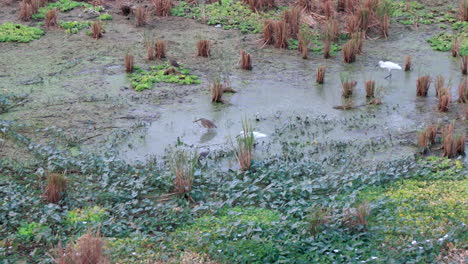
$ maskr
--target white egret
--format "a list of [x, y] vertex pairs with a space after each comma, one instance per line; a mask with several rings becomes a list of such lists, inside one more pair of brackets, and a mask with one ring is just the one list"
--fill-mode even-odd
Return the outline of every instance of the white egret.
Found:
[[[250, 132], [252, 133], [255, 140], [263, 138], [266, 138], [267, 136], [268, 135], [259, 132], [253, 131], [254, 132]], [[241, 131], [239, 134], [239, 136], [244, 137], [244, 131]]]
[[392, 76], [391, 70], [402, 70], [402, 67], [398, 64], [393, 62], [387, 61], [379, 61], [378, 66], [383, 69], [387, 69], [389, 71], [389, 75], [384, 78], [386, 79]]

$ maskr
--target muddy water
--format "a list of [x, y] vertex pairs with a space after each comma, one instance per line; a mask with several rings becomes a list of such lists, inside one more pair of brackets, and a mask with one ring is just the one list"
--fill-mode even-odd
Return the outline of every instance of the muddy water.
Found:
[[[363, 55], [358, 57], [358, 62], [348, 65], [340, 62], [341, 53], [334, 59], [325, 61], [314, 56], [311, 60], [302, 60], [297, 57], [274, 56], [275, 52], [270, 50], [259, 51], [261, 58], [269, 60], [272, 64], [272, 70], [268, 72], [268, 66], [262, 65], [251, 72], [237, 72], [231, 76], [232, 87], [239, 92], [225, 97], [230, 104], [222, 105], [211, 103], [208, 88], [181, 104], [166, 105], [160, 109], [161, 117], [158, 121], [152, 123], [145, 132], [132, 138], [122, 146], [122, 156], [130, 160], [142, 160], [151, 155], [161, 155], [170, 146], [180, 142], [201, 149], [224, 149], [230, 147], [229, 143], [241, 130], [241, 119], [246, 118], [253, 120], [255, 130], [267, 134], [267, 142], [287, 141], [298, 132], [278, 133], [278, 129], [290, 121], [292, 117], [303, 118], [307, 116], [312, 118], [320, 116], [335, 121], [357, 118], [356, 125], [351, 129], [338, 126], [328, 131], [314, 134], [315, 138], [300, 137], [300, 140], [323, 141], [337, 140], [357, 144], [367, 142], [369, 138], [378, 137], [387, 139], [393, 135], [412, 135], [404, 140], [414, 141], [414, 132], [431, 123], [446, 121], [455, 118], [460, 107], [454, 103], [451, 114], [441, 114], [436, 111], [437, 101], [433, 87], [428, 98], [416, 98], [416, 80], [419, 76], [428, 74], [434, 77], [440, 73], [451, 84], [453, 96], [457, 94], [456, 87], [462, 78], [457, 61], [445, 53], [433, 52], [425, 41], [425, 33], [398, 34], [390, 40], [367, 41]], [[332, 107], [342, 104], [340, 79], [338, 75], [342, 72], [348, 72], [351, 78], [358, 82], [352, 101], [357, 108], [349, 111], [336, 110]], [[404, 55], [412, 55], [414, 67], [413, 72], [394, 71], [391, 79], [384, 79], [387, 71], [374, 67], [379, 60], [390, 60], [404, 65]], [[395, 144], [383, 151], [371, 153], [371, 158], [405, 156], [413, 155], [415, 147]], [[382, 106], [366, 106], [364, 81], [374, 79], [378, 88], [377, 94], [384, 101]], [[314, 84], [315, 70], [318, 65], [328, 65], [325, 85]], [[219, 128], [210, 130], [205, 129], [192, 121], [202, 117], [213, 121]], [[262, 150], [271, 154], [281, 152], [279, 146]]]

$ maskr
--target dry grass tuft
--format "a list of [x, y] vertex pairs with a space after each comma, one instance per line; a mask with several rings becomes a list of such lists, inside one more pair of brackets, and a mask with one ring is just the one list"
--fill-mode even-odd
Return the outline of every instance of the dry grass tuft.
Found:
[[241, 59], [240, 63], [241, 69], [248, 70], [252, 70], [252, 59], [251, 54], [248, 53], [242, 49], [240, 51]]
[[356, 41], [357, 40], [351, 39], [344, 44], [342, 48], [343, 52], [343, 59], [345, 63], [351, 63], [355, 61], [356, 60], [356, 56], [358, 52], [358, 47]]
[[183, 195], [190, 192], [192, 189], [192, 185], [193, 183], [195, 168], [198, 160], [197, 153], [191, 154], [186, 151], [182, 150], [176, 150], [173, 155], [172, 160], [172, 168], [174, 172], [175, 176], [174, 181], [174, 191], [178, 194]]
[[18, 16], [20, 20], [25, 21], [29, 21], [34, 13], [33, 11], [33, 7], [30, 2], [31, 1], [23, 0], [22, 0], [19, 5], [19, 14]]
[[430, 76], [422, 76], [417, 79], [417, 96], [421, 96], [423, 97], [427, 96], [428, 91], [431, 83]]
[[369, 98], [374, 98], [375, 88], [375, 81], [373, 80], [367, 80], [365, 83], [366, 97]]
[[459, 17], [461, 21], [468, 21], [468, 0], [460, 0], [459, 9]]
[[324, 207], [318, 206], [320, 207], [312, 207], [310, 210], [308, 217], [309, 227], [309, 231], [310, 231], [312, 235], [316, 235], [318, 233], [323, 230], [323, 226], [328, 222], [330, 218], [329, 213], [330, 215], [330, 211], [323, 208]]
[[275, 42], [275, 30], [275, 21], [270, 19], [265, 19], [264, 23], [263, 32], [263, 39], [264, 45], [273, 45]]
[[326, 70], [326, 67], [325, 66], [321, 66], [317, 68], [316, 75], [316, 82], [319, 84], [323, 84], [324, 82]]
[[197, 56], [205, 57], [209, 57], [211, 55], [211, 51], [210, 42], [209, 40], [199, 40], [197, 43]]
[[459, 94], [458, 102], [461, 103], [468, 103], [468, 83], [467, 78], [464, 78], [460, 83], [458, 87], [458, 96]]
[[368, 218], [371, 212], [369, 204], [365, 203], [366, 204], [361, 204], [358, 206], [354, 208], [349, 208], [344, 210], [343, 213], [343, 224], [348, 227], [353, 229], [360, 230], [366, 230], [368, 223]]
[[445, 82], [445, 78], [443, 76], [439, 75], [437, 75], [435, 80], [434, 85], [436, 91], [436, 95], [438, 98], [441, 90], [444, 86]]
[[317, 9], [317, 7], [315, 1], [316, 0], [298, 0], [295, 4], [295, 6], [300, 7], [303, 12], [307, 13], [311, 13]]
[[332, 0], [322, 0], [321, 7], [321, 11], [323, 15], [327, 18], [330, 18], [334, 16], [336, 12], [335, 13], [334, 4]]
[[138, 6], [135, 11], [135, 18], [136, 26], [139, 27], [143, 26], [147, 24], [148, 14], [146, 10], [143, 6]]
[[463, 55], [461, 58], [460, 68], [463, 75], [467, 75], [468, 71], [468, 55]]
[[90, 231], [80, 237], [74, 244], [69, 244], [64, 250], [59, 244], [57, 255], [57, 259], [54, 260], [56, 264], [109, 264], [110, 262], [107, 257], [104, 251], [105, 246], [105, 242], [98, 231], [95, 235]]
[[274, 26], [274, 45], [276, 48], [280, 48], [284, 49], [287, 48], [288, 44], [287, 43], [287, 38], [288, 34], [287, 25], [285, 21], [275, 21]]
[[455, 149], [456, 153], [460, 155], [464, 155], [465, 153], [465, 148], [466, 136], [465, 134], [461, 134], [463, 135], [459, 135], [456, 139], [456, 143], [455, 141], [456, 146]]
[[459, 56], [460, 54], [461, 38], [459, 37], [454, 37], [452, 41], [452, 46], [451, 48], [452, 56], [455, 57]]
[[240, 166], [241, 170], [244, 171], [251, 169], [251, 164], [253, 157], [254, 139], [253, 130], [251, 125], [248, 121], [244, 120], [242, 122], [243, 130], [241, 135], [237, 137], [237, 145], [234, 149], [235, 154]]
[[129, 54], [126, 54], [124, 58], [124, 63], [126, 71], [126, 73], [132, 73], [134, 69], [134, 56]]
[[153, 45], [152, 43], [147, 43], [146, 47], [147, 53], [147, 59], [149, 60], [153, 60], [155, 59]]
[[404, 70], [407, 71], [411, 71], [412, 65], [412, 61], [411, 56], [406, 56], [405, 59], [405, 65]]
[[290, 38], [297, 39], [298, 37], [300, 26], [301, 16], [301, 12], [300, 8], [296, 7], [292, 8], [284, 11], [283, 16], [283, 21], [286, 23], [287, 27], [287, 37]]
[[443, 156], [450, 158], [454, 157], [456, 154], [456, 143], [454, 139], [454, 124], [448, 124], [448, 125], [442, 128], [442, 148], [444, 149], [444, 153]]
[[56, 173], [52, 173], [47, 175], [47, 185], [45, 190], [44, 195], [45, 198], [48, 203], [58, 203], [61, 199], [63, 195], [63, 194], [66, 190], [66, 178], [61, 174]]
[[103, 31], [102, 22], [98, 20], [99, 21], [94, 21], [91, 25], [91, 35], [94, 39], [98, 39], [102, 37], [103, 35]]
[[58, 27], [58, 18], [57, 11], [56, 9], [52, 9], [47, 12], [45, 16], [45, 25], [47, 28], [52, 27]]
[[224, 101], [222, 98], [225, 88], [223, 84], [218, 80], [220, 79], [216, 79], [210, 86], [210, 89], [212, 102], [219, 103], [224, 103]]
[[360, 21], [358, 16], [352, 15], [347, 15], [346, 17], [346, 21], [345, 28], [348, 34], [353, 34], [359, 31], [360, 29]]
[[442, 88], [439, 90], [438, 101], [438, 111], [441, 112], [448, 112], [449, 110], [449, 105], [451, 100], [451, 96], [449, 88], [444, 87], [446, 88]]
[[418, 146], [420, 149], [421, 154], [424, 154], [427, 150], [429, 146], [429, 140], [426, 131], [422, 131], [418, 133]]
[[355, 80], [351, 81], [349, 80], [348, 76], [342, 75], [340, 76], [342, 87], [342, 95], [344, 98], [348, 98], [352, 96], [354, 91], [354, 89], [357, 83]]
[[300, 33], [298, 36], [298, 43], [299, 41], [298, 49], [303, 59], [308, 59], [308, 57], [310, 42], [311, 42], [309, 38], [303, 34]]
[[262, 11], [274, 8], [276, 8], [276, 5], [275, 0], [243, 0], [243, 3], [247, 4], [251, 10], [255, 12]]
[[173, 0], [151, 0], [155, 8], [155, 14], [158, 16], [169, 16], [170, 12], [170, 11], [173, 6], [174, 5]]
[[157, 59], [161, 59], [166, 58], [166, 41], [162, 40], [157, 40], [155, 43], [154, 48], [155, 54], [155, 58]]

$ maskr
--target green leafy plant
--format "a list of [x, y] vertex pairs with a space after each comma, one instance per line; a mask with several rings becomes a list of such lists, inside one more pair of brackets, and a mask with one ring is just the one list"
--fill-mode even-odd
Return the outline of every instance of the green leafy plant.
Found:
[[44, 19], [47, 12], [53, 9], [56, 9], [62, 12], [66, 12], [78, 7], [90, 8], [96, 11], [100, 11], [101, 7], [98, 6], [96, 7], [92, 5], [85, 2], [80, 2], [69, 0], [60, 0], [56, 2], [51, 2], [46, 5], [46, 6], [39, 8], [38, 12], [32, 15], [33, 20], [34, 19]]
[[151, 66], [149, 71], [148, 71], [137, 66], [134, 67], [134, 72], [128, 74], [132, 87], [137, 91], [142, 91], [147, 89], [151, 89], [153, 84], [162, 82], [167, 83], [174, 83], [182, 85], [199, 84], [200, 82], [197, 75], [190, 75], [190, 71], [186, 69], [180, 67], [176, 69], [171, 66], [167, 63], [157, 66]]
[[66, 21], [62, 22], [59, 22], [61, 28], [62, 27], [64, 29], [67, 34], [76, 34], [83, 29], [89, 28], [90, 27], [92, 22], [90, 21]]
[[99, 20], [103, 21], [107, 20], [111, 20], [113, 19], [112, 15], [111, 15], [107, 13], [103, 14], [102, 13], [99, 17]]
[[66, 222], [70, 225], [84, 224], [93, 223], [99, 223], [104, 220], [106, 214], [106, 210], [105, 209], [98, 206], [92, 206], [94, 207], [90, 207], [82, 209], [77, 209], [67, 212]]
[[0, 25], [0, 42], [23, 42], [23, 43], [32, 41], [40, 38], [44, 33], [42, 29], [34, 27], [31, 27], [19, 24], [15, 24], [10, 22]]
[[24, 223], [18, 230], [17, 235], [19, 239], [27, 241], [36, 240], [42, 239], [41, 238], [41, 237], [50, 233], [50, 228], [47, 226], [36, 222], [33, 222], [29, 223]]

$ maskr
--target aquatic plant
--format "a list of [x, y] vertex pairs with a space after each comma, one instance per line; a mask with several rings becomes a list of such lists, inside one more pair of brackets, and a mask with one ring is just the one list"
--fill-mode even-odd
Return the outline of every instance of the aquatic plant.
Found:
[[44, 33], [42, 29], [34, 27], [31, 27], [19, 24], [15, 24], [11, 22], [8, 22], [0, 25], [0, 42], [20, 42], [24, 43], [32, 41], [40, 38]]
[[200, 82], [198, 76], [194, 75], [190, 75], [190, 71], [181, 67], [174, 67], [166, 63], [156, 66], [150, 66], [149, 71], [134, 65], [134, 72], [128, 75], [132, 87], [137, 91], [141, 91], [151, 89], [154, 83], [173, 83], [181, 85], [199, 84]]
[[460, 68], [463, 75], [467, 75], [468, 71], [468, 55], [465, 55], [461, 56], [460, 64]]
[[155, 10], [155, 14], [158, 16], [169, 16], [172, 6], [174, 5], [173, 0], [151, 0], [152, 4], [153, 3]]
[[252, 70], [252, 59], [251, 54], [247, 53], [245, 50], [241, 49], [240, 52], [241, 59], [240, 62], [241, 69], [248, 70]]
[[405, 65], [404, 70], [407, 71], [411, 71], [412, 65], [412, 61], [411, 56], [407, 55], [409, 56], [405, 56]]
[[136, 27], [140, 27], [145, 25], [147, 24], [148, 14], [146, 10], [143, 6], [138, 6], [135, 11], [135, 19]]
[[374, 98], [375, 86], [375, 81], [373, 80], [368, 80], [365, 82], [365, 86], [366, 96], [368, 98]]
[[56, 9], [52, 9], [46, 13], [45, 24], [46, 27], [56, 27], [59, 25], [58, 20], [57, 10]]
[[251, 10], [255, 12], [262, 11], [269, 9], [275, 8], [276, 6], [275, 0], [243, 0], [243, 3], [248, 5]]
[[62, 199], [63, 195], [66, 190], [66, 179], [63, 174], [55, 173], [51, 173], [46, 176], [47, 181], [47, 185], [46, 188], [44, 192], [44, 196], [47, 202], [50, 203], [57, 203]]
[[126, 73], [132, 73], [134, 70], [134, 56], [130, 54], [127, 53], [124, 58], [124, 63], [126, 71]]
[[98, 19], [102, 21], [113, 20], [112, 14], [111, 16], [109, 13], [105, 13], [100, 15], [99, 15]]
[[357, 83], [355, 80], [351, 81], [349, 75], [345, 73], [341, 73], [340, 76], [341, 83], [342, 89], [342, 95], [344, 98], [348, 98], [352, 96], [354, 91], [354, 87], [355, 87]]
[[166, 41], [162, 40], [156, 40], [154, 47], [155, 52], [155, 56], [157, 59], [161, 59], [166, 58]]
[[57, 250], [56, 248], [56, 256], [54, 260], [56, 264], [75, 263], [84, 263], [109, 264], [108, 256], [105, 252], [105, 243], [104, 239], [100, 236], [100, 232], [98, 231], [94, 233], [89, 229], [88, 232], [77, 239], [76, 243], [70, 243], [64, 250], [60, 243]]
[[417, 82], [417, 90], [416, 95], [419, 96], [426, 97], [430, 86], [431, 81], [430, 76], [426, 76], [428, 75], [424, 76], [418, 77]]
[[458, 96], [459, 94], [458, 102], [461, 103], [468, 103], [468, 83], [467, 78], [463, 78], [463, 79], [458, 86]]
[[298, 37], [300, 27], [301, 19], [301, 11], [298, 7], [294, 7], [292, 8], [284, 11], [283, 14], [282, 18], [285, 23], [286, 23], [287, 31], [287, 38], [290, 38], [297, 39]]
[[210, 41], [208, 40], [198, 40], [197, 43], [197, 56], [205, 57], [209, 57], [211, 54], [211, 48]]
[[234, 152], [237, 159], [240, 167], [242, 171], [246, 171], [250, 169], [252, 164], [253, 155], [254, 141], [253, 129], [251, 123], [247, 120], [242, 120], [242, 131], [241, 135], [237, 137], [237, 145], [234, 149]]
[[326, 68], [325, 66], [321, 66], [317, 68], [316, 73], [316, 81], [318, 84], [322, 84], [324, 83]]
[[442, 88], [439, 90], [438, 99], [438, 111], [441, 112], [448, 112], [449, 110], [449, 106], [451, 99], [451, 95], [449, 89], [450, 88], [444, 87], [446, 88]]
[[31, 1], [26, 0], [22, 0], [19, 5], [19, 14], [18, 16], [20, 20], [25, 21], [29, 21], [31, 18], [33, 14], [33, 8], [31, 4]]
[[224, 91], [224, 85], [217, 77], [210, 86], [211, 100], [212, 102], [219, 103], [224, 103], [224, 101], [222, 98]]
[[68, 34], [77, 34], [80, 30], [91, 27], [92, 22], [90, 21], [60, 21], [59, 24], [61, 28], [65, 29], [65, 32]]
[[197, 153], [190, 153], [186, 150], [176, 149], [173, 154], [171, 164], [174, 175], [174, 192], [180, 195], [184, 195], [188, 193], [192, 190], [192, 185], [194, 180], [194, 176], [196, 165], [198, 161], [198, 157]]
[[91, 27], [91, 35], [94, 39], [98, 39], [102, 37], [103, 35], [103, 26], [101, 21], [99, 20], [92, 22]]
[[356, 59], [356, 54], [358, 53], [358, 49], [357, 44], [355, 39], [350, 39], [344, 44], [342, 49], [343, 51], [343, 59], [345, 63], [351, 63], [355, 61]]
[[309, 213], [307, 221], [308, 221], [308, 228], [310, 233], [314, 236], [323, 230], [325, 225], [330, 219], [330, 210], [325, 209], [324, 207], [319, 205], [320, 206], [313, 206], [309, 209]]

